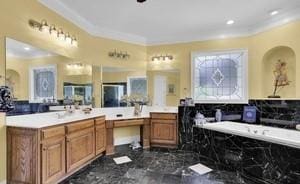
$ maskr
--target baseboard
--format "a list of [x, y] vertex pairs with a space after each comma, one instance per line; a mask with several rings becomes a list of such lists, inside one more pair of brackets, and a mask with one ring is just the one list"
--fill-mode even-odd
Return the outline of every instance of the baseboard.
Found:
[[2, 180], [4, 181], [0, 181], [0, 184], [7, 184], [6, 180]]
[[137, 136], [133, 136], [118, 138], [114, 140], [114, 144], [115, 146], [129, 144], [133, 142], [134, 141], [140, 141], [140, 137], [138, 134]]

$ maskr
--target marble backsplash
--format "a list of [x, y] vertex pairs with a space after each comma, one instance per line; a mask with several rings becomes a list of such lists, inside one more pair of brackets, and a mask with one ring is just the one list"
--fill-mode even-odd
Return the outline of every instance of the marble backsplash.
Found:
[[274, 126], [284, 128], [294, 129], [297, 124], [300, 124], [300, 100], [249, 100], [249, 104], [195, 104], [195, 106], [183, 106], [179, 107], [179, 149], [190, 150], [192, 149], [192, 139], [194, 120], [197, 111], [201, 112], [205, 117], [214, 117], [215, 115], [216, 109], [221, 109], [223, 115], [223, 119], [227, 120], [234, 121], [242, 122], [242, 117], [244, 106], [250, 105], [252, 106], [256, 106], [257, 110], [257, 119], [256, 124], [261, 124], [269, 126]]

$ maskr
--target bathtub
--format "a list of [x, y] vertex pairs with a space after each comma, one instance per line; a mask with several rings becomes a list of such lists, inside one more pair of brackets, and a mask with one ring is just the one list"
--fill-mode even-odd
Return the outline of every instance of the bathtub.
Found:
[[211, 123], [207, 123], [201, 126], [201, 128], [212, 130], [224, 133], [236, 135], [250, 138], [269, 142], [277, 144], [279, 144], [296, 148], [300, 149], [300, 131], [295, 130], [291, 130], [266, 126], [260, 125], [254, 125], [243, 123], [239, 123], [227, 121], [223, 121], [225, 122]]

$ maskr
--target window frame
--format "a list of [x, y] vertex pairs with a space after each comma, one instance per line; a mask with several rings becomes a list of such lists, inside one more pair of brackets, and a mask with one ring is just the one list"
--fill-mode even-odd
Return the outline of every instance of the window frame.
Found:
[[[35, 99], [34, 80], [34, 70], [39, 69], [50, 69], [54, 71], [54, 97], [55, 103], [57, 100], [57, 83], [58, 85], [57, 76], [57, 65], [53, 64], [49, 65], [39, 66], [34, 66], [29, 68], [29, 73], [30, 77], [29, 86], [30, 91], [29, 94], [30, 95], [29, 102], [32, 103], [43, 103], [44, 99], [46, 99], [46, 101], [51, 98], [41, 98]], [[53, 99], [52, 97], [51, 100]]]
[[127, 95], [129, 95], [130, 97], [131, 93], [130, 80], [133, 79], [138, 79], [142, 78], [146, 80], [146, 97], [148, 94], [148, 81], [147, 76], [128, 76], [127, 79]]
[[[191, 55], [191, 83], [191, 96], [194, 100], [195, 103], [210, 103], [214, 104], [219, 103], [226, 103], [243, 104], [247, 104], [249, 100], [248, 95], [248, 59], [249, 61], [248, 54], [248, 49], [233, 49], [231, 50], [211, 51], [203, 51], [205, 52], [200, 51], [192, 52]], [[195, 59], [196, 57], [211, 56], [227, 54], [231, 54], [234, 53], [243, 53], [242, 64], [242, 73], [244, 74], [242, 77], [242, 92], [243, 94], [242, 99], [235, 99], [237, 100], [232, 99], [228, 99], [224, 100], [220, 99], [195, 99], [194, 88], [195, 68]]]

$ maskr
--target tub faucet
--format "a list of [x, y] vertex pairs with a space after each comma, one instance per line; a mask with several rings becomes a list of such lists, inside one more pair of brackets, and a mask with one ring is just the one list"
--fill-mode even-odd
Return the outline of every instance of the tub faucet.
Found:
[[263, 130], [262, 133], [262, 135], [266, 135], [266, 132], [269, 132], [269, 130]]

